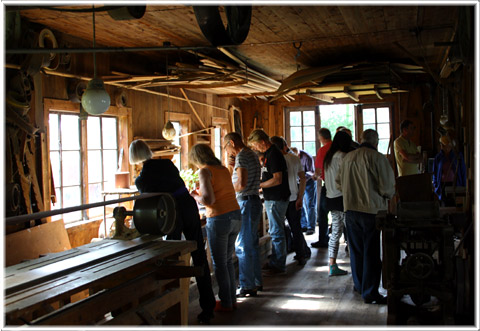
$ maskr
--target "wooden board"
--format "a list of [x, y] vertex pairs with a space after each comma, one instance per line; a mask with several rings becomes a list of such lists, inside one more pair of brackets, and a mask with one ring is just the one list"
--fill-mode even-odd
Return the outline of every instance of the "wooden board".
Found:
[[71, 247], [65, 226], [63, 220], [51, 222], [10, 234], [5, 237], [5, 265], [10, 266], [19, 263], [24, 260], [31, 259], [37, 259], [41, 255], [60, 252], [71, 249]]
[[[196, 243], [191, 241], [165, 241], [157, 236], [145, 236], [128, 241], [116, 240], [106, 240], [83, 246], [79, 248], [42, 258], [37, 261], [29, 261], [5, 269], [6, 294], [5, 299], [5, 311], [8, 324], [16, 324], [20, 321], [31, 321], [37, 317], [42, 316], [42, 310], [55, 302], [69, 303], [71, 296], [85, 290], [89, 289], [91, 295], [98, 292], [100, 294], [105, 290], [109, 291], [131, 281], [136, 281], [153, 272], [157, 273], [162, 270], [160, 264], [165, 266], [185, 264], [177, 260], [179, 256], [187, 255], [196, 248]], [[81, 318], [77, 316], [81, 311], [72, 312], [79, 319], [76, 323], [72, 319], [73, 324], [91, 323], [97, 321], [88, 317]], [[99, 306], [97, 301], [93, 297], [86, 300], [96, 302], [93, 306], [105, 313], [109, 311], [103, 305]], [[120, 304], [118, 300], [113, 300], [113, 308], [119, 308]], [[64, 322], [64, 314], [59, 312], [54, 319], [60, 318]], [[172, 278], [182, 277], [172, 272]], [[136, 301], [134, 297], [130, 296], [128, 300]], [[101, 311], [96, 313], [101, 317]], [[67, 315], [71, 313], [63, 310]], [[159, 279], [158, 275], [153, 279]], [[77, 303], [83, 305], [83, 301]]]

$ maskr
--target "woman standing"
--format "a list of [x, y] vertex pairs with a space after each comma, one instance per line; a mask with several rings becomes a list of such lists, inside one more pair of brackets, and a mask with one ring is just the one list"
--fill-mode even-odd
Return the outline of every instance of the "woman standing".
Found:
[[215, 311], [232, 311], [236, 304], [236, 278], [233, 263], [233, 253], [235, 249], [235, 242], [241, 227], [241, 215], [240, 208], [237, 202], [230, 173], [215, 156], [211, 148], [205, 144], [195, 144], [189, 152], [189, 160], [199, 168], [199, 190], [190, 192], [197, 202], [203, 204], [206, 208], [207, 223], [206, 227], [216, 279], [219, 287], [219, 300], [216, 305]]
[[176, 201], [176, 227], [173, 233], [168, 236], [167, 239], [180, 240], [182, 231], [187, 240], [192, 240], [197, 242], [197, 249], [191, 253], [194, 266], [202, 266], [204, 270], [203, 276], [196, 277], [196, 282], [199, 293], [199, 300], [202, 311], [197, 317], [200, 323], [209, 324], [211, 318], [213, 318], [213, 312], [215, 305], [215, 297], [213, 293], [210, 271], [206, 255], [198, 208], [196, 202], [189, 194], [184, 182], [180, 176], [178, 170], [170, 159], [152, 159], [152, 152], [147, 144], [142, 140], [135, 140], [130, 144], [129, 151], [129, 160], [131, 164], [143, 163], [142, 171], [135, 181], [136, 186], [141, 193], [166, 192], [171, 193]]
[[351, 151], [352, 140], [349, 134], [343, 131], [337, 131], [330, 148], [326, 154], [324, 160], [326, 194], [327, 198], [327, 210], [330, 210], [332, 215], [332, 232], [328, 243], [329, 265], [329, 276], [335, 276], [346, 275], [348, 272], [339, 268], [336, 262], [339, 246], [339, 241], [344, 229], [345, 215], [343, 205], [343, 199], [342, 192], [337, 189], [335, 181], [339, 168], [345, 154]]

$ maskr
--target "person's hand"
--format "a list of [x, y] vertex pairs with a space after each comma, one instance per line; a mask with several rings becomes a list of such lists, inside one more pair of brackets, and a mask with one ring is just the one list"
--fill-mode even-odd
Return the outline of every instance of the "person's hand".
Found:
[[296, 210], [300, 210], [303, 206], [303, 197], [302, 199], [298, 198], [296, 201], [295, 208], [296, 206]]
[[235, 156], [231, 154], [229, 155], [228, 156], [228, 165], [232, 167], [236, 166], [235, 165]]

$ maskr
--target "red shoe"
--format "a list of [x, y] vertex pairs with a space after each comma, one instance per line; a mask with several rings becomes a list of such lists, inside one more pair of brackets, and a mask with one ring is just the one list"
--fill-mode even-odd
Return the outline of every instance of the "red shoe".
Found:
[[216, 301], [216, 305], [214, 309], [215, 312], [231, 312], [233, 311], [233, 307], [225, 307], [221, 305], [221, 301]]

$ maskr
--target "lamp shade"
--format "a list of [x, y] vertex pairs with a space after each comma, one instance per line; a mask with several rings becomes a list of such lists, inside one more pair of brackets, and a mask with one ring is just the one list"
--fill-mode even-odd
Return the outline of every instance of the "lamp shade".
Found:
[[162, 131], [162, 134], [165, 139], [169, 140], [173, 140], [176, 135], [176, 131], [171, 121], [167, 121]]
[[89, 114], [94, 115], [98, 115], [106, 112], [110, 105], [110, 98], [109, 94], [105, 91], [103, 80], [96, 78], [90, 80], [84, 93], [83, 93], [81, 102], [83, 107]]

